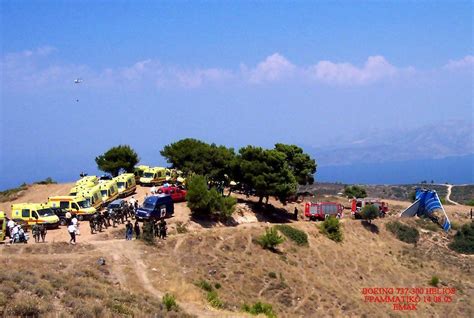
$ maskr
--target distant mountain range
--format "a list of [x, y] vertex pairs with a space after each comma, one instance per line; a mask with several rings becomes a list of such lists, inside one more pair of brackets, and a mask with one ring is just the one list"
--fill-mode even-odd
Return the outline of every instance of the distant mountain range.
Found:
[[439, 159], [456, 156], [462, 156], [474, 153], [473, 130], [472, 122], [464, 121], [448, 121], [441, 124], [434, 124], [415, 129], [400, 131], [375, 131], [369, 132], [364, 136], [359, 136], [351, 141], [332, 146], [318, 147], [304, 146], [306, 151], [316, 158], [319, 166], [326, 166], [343, 165], [363, 163], [371, 163], [394, 162], [425, 159]]
[[302, 146], [310, 155], [318, 161], [318, 171], [315, 178], [319, 181], [337, 181], [351, 183], [370, 183], [374, 184], [418, 182], [422, 180], [442, 182], [448, 181], [454, 183], [474, 183], [473, 169], [474, 161], [473, 124], [468, 121], [447, 121], [440, 124], [434, 124], [415, 129], [399, 131], [375, 131], [369, 132], [364, 136], [358, 136], [351, 141], [343, 142], [337, 145], [322, 147], [314, 147]]

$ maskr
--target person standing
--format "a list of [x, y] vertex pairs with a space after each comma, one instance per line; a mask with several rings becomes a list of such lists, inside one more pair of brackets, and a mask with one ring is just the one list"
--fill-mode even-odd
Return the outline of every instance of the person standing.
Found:
[[140, 235], [140, 227], [138, 221], [135, 221], [134, 228], [136, 239], [139, 239]]
[[293, 212], [294, 216], [294, 220], [297, 221], [298, 219], [298, 209], [296, 206], [294, 209], [294, 214]]
[[47, 235], [47, 229], [45, 225], [43, 224], [41, 224], [40, 227], [40, 233], [42, 242], [45, 243], [46, 233]]
[[126, 240], [132, 240], [133, 231], [133, 227], [130, 221], [127, 221], [126, 226]]
[[70, 224], [69, 222], [68, 228], [67, 228], [71, 238], [70, 239], [69, 244], [75, 245], [76, 243], [76, 228], [72, 222]]
[[164, 218], [162, 218], [159, 224], [159, 231], [160, 231], [159, 235], [161, 239], [165, 240], [167, 235], [167, 224]]
[[74, 225], [75, 229], [75, 233], [76, 235], [80, 235], [79, 226], [78, 220], [75, 214], [74, 214], [71, 220], [71, 223]]
[[156, 194], [157, 190], [157, 189], [155, 185], [153, 185], [150, 191], [152, 196]]
[[38, 224], [36, 222], [32, 227], [32, 233], [36, 244], [37, 243], [40, 241], [40, 229]]
[[9, 219], [7, 223], [8, 233], [8, 237], [9, 235], [10, 239], [13, 237], [13, 229], [15, 226], [15, 222], [11, 219]]

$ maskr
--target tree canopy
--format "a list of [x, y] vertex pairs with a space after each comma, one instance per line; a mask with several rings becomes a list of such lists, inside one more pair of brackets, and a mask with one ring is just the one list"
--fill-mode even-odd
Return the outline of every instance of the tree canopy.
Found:
[[225, 175], [229, 175], [231, 171], [232, 163], [235, 158], [235, 154], [233, 149], [206, 143], [195, 139], [187, 138], [165, 146], [160, 153], [173, 167], [181, 170], [188, 175], [192, 173], [203, 175], [214, 181], [226, 181]]
[[278, 143], [275, 146], [275, 150], [279, 151], [285, 154], [288, 165], [291, 170], [296, 178], [299, 185], [314, 184], [314, 174], [316, 171], [317, 166], [315, 160], [311, 158], [308, 154], [303, 153], [303, 149], [295, 145], [289, 145]]
[[134, 172], [134, 166], [139, 162], [139, 158], [137, 154], [130, 146], [126, 145], [118, 145], [120, 146], [113, 147], [108, 150], [103, 154], [95, 158], [95, 160], [100, 170], [111, 174], [116, 177], [122, 169], [127, 172]]
[[346, 186], [344, 190], [344, 194], [350, 198], [363, 198], [367, 197], [367, 193], [365, 189], [365, 188], [355, 185], [353, 186]]
[[298, 146], [278, 143], [274, 149], [264, 149], [260, 147], [248, 146], [241, 148], [236, 155], [233, 148], [206, 143], [195, 139], [187, 138], [165, 146], [160, 153], [174, 168], [182, 170], [186, 175], [197, 174], [207, 177], [210, 181], [222, 181], [226, 183], [231, 180], [238, 182], [245, 189], [254, 189], [262, 202], [263, 198], [274, 196], [285, 202], [288, 197], [296, 192], [298, 184], [304, 185], [313, 183], [316, 169], [316, 162]]

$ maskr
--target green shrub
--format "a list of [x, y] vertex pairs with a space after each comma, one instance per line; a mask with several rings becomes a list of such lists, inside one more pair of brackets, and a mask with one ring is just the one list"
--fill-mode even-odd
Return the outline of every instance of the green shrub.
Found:
[[175, 296], [167, 293], [162, 297], [162, 303], [165, 307], [167, 311], [175, 310], [175, 312], [178, 308], [178, 306], [176, 302]]
[[57, 184], [56, 180], [55, 182], [51, 177], [49, 177], [44, 180], [38, 181], [33, 184], [45, 185], [52, 184]]
[[149, 221], [145, 221], [144, 220], [142, 229], [143, 231], [142, 235], [140, 237], [144, 242], [150, 245], [154, 245], [155, 243], [155, 239], [153, 223]]
[[8, 304], [6, 311], [8, 316], [34, 317], [39, 317], [42, 313], [43, 310], [41, 309], [40, 304], [38, 300], [27, 295], [22, 295], [25, 297], [19, 297]]
[[242, 306], [242, 310], [253, 315], [256, 315], [263, 314], [270, 318], [276, 318], [276, 316], [275, 312], [274, 312], [271, 304], [263, 303], [259, 301], [252, 305], [245, 304]]
[[378, 218], [380, 212], [378, 207], [372, 204], [370, 204], [363, 207], [360, 213], [360, 216], [363, 218], [361, 219], [367, 220], [370, 224], [372, 220]]
[[447, 246], [451, 249], [459, 253], [470, 254], [474, 254], [474, 222], [463, 225], [456, 233], [454, 237], [452, 242]]
[[439, 279], [437, 276], [432, 276], [431, 280], [429, 281], [429, 285], [434, 286], [432, 287], [437, 287], [439, 283], [440, 280]]
[[181, 234], [189, 232], [188, 231], [186, 227], [186, 223], [185, 225], [182, 221], [178, 221], [177, 223], [176, 221], [176, 225], [177, 233]]
[[415, 221], [417, 225], [426, 230], [433, 231], [431, 232], [436, 232], [440, 230], [442, 228], [436, 223], [427, 218], [419, 218]]
[[474, 206], [474, 199], [473, 199], [466, 201], [466, 203], [465, 204], [470, 206]]
[[220, 289], [222, 287], [220, 283], [219, 284], [218, 282], [214, 284], [214, 286], [216, 289]]
[[270, 278], [276, 279], [277, 277], [277, 276], [275, 272], [269, 272], [268, 275]]
[[225, 305], [224, 304], [220, 299], [216, 291], [209, 291], [207, 294], [207, 300], [212, 307], [217, 308], [221, 308]]
[[292, 227], [288, 225], [277, 225], [276, 228], [288, 238], [295, 242], [298, 245], [308, 245], [308, 238], [307, 234], [303, 231]]
[[419, 238], [419, 233], [417, 229], [413, 227], [409, 226], [397, 221], [391, 221], [386, 224], [386, 228], [391, 232], [400, 240], [407, 243], [411, 243], [415, 244], [418, 242]]
[[344, 195], [345, 195], [350, 198], [363, 198], [367, 197], [367, 194], [365, 188], [355, 185], [353, 186], [346, 186], [344, 190]]
[[278, 234], [278, 233], [275, 227], [271, 227], [266, 229], [264, 234], [258, 239], [258, 243], [265, 249], [268, 249], [274, 251], [276, 246], [284, 242], [284, 238]]
[[327, 218], [321, 223], [320, 227], [320, 231], [330, 239], [336, 242], [341, 242], [343, 239], [343, 235], [341, 225], [339, 221], [340, 220], [332, 216]]
[[198, 175], [193, 175], [188, 182], [188, 191], [186, 197], [188, 206], [194, 215], [209, 216], [215, 216], [224, 221], [229, 219], [232, 215], [235, 209], [236, 199], [232, 197], [224, 197], [214, 188], [208, 189], [207, 181], [205, 177]]
[[195, 281], [195, 285], [204, 290], [208, 292], [211, 292], [213, 289], [212, 284], [205, 280], [202, 279], [196, 282]]

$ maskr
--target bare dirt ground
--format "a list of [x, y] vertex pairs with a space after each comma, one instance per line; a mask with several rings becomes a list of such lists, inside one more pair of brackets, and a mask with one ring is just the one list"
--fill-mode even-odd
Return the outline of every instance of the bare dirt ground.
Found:
[[[474, 257], [456, 254], [446, 248], [447, 237], [444, 233], [423, 231], [420, 243], [416, 246], [400, 242], [385, 230], [385, 223], [396, 218], [400, 211], [409, 206], [409, 202], [388, 200], [392, 213], [389, 217], [375, 221], [377, 232], [370, 231], [358, 221], [350, 219], [348, 211], [343, 222], [344, 242], [338, 244], [323, 236], [315, 224], [301, 219], [302, 204], [289, 204], [285, 206], [271, 198], [272, 208], [260, 210], [255, 206], [256, 198], [237, 195], [239, 201], [233, 223], [229, 225], [193, 220], [185, 203], [175, 204], [175, 216], [169, 220], [170, 234], [167, 240], [157, 242], [156, 246], [148, 246], [140, 241], [125, 241], [122, 237], [123, 224], [114, 230], [110, 228], [102, 233], [90, 235], [87, 223], [83, 223], [77, 246], [61, 245], [69, 239], [65, 227], [48, 231], [47, 244], [0, 246], [2, 265], [9, 268], [25, 261], [38, 265], [28, 268], [32, 271], [41, 271], [41, 263], [62, 263], [65, 271], [71, 270], [86, 257], [91, 261], [104, 256], [112, 280], [118, 289], [147, 295], [159, 303], [166, 292], [174, 294], [183, 311], [202, 317], [247, 317], [240, 309], [244, 303], [253, 303], [259, 300], [272, 304], [279, 317], [360, 316], [405, 316], [407, 312], [394, 311], [390, 304], [364, 302], [361, 290], [368, 287], [429, 287], [428, 282], [434, 274], [440, 278], [442, 287], [455, 287], [457, 292], [451, 303], [420, 303], [415, 311], [408, 312], [410, 316], [431, 317], [474, 317], [474, 282], [473, 277]], [[306, 232], [309, 237], [309, 247], [300, 247], [288, 240], [279, 249], [279, 254], [264, 250], [255, 241], [272, 223], [287, 223]], [[17, 202], [42, 202], [52, 195], [67, 194], [72, 184], [32, 186]], [[202, 279], [223, 286], [217, 290], [219, 297], [225, 304], [223, 309], [217, 310], [208, 304], [205, 293], [194, 283]], [[463, 215], [469, 208], [464, 206], [446, 206], [447, 213], [458, 222], [467, 222]], [[135, 196], [141, 203], [149, 188], [138, 187]], [[300, 220], [292, 220], [292, 212], [295, 206], [300, 209]], [[175, 227], [179, 221], [186, 233], [178, 234]], [[332, 197], [349, 207], [348, 199]], [[56, 312], [69, 309], [56, 303]], [[12, 201], [0, 205], [7, 212]]]

